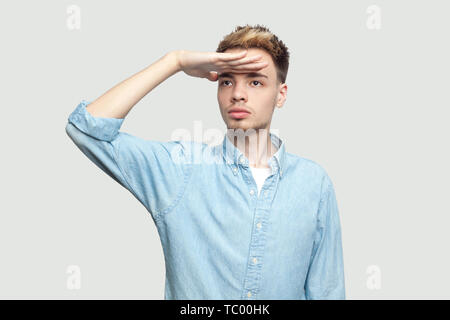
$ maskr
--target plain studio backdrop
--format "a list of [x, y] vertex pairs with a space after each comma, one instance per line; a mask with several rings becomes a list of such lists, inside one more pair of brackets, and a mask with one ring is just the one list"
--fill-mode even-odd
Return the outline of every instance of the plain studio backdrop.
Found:
[[[156, 227], [149, 213], [132, 195], [93, 164], [74, 144], [65, 133], [67, 118], [82, 99], [92, 101], [116, 84], [141, 70], [171, 50], [215, 51], [219, 42], [239, 24], [264, 24], [287, 45], [291, 53], [287, 100], [283, 108], [275, 110], [272, 126], [286, 142], [286, 151], [313, 160], [325, 168], [334, 183], [341, 219], [347, 299], [450, 299], [449, 217], [448, 184], [450, 176], [449, 127], [450, 83], [448, 1], [333, 1], [167, 1], [156, 4], [152, 1], [6, 1], [0, 10], [2, 126], [0, 229], [0, 298], [53, 298], [72, 299], [111, 298], [164, 299], [165, 266], [163, 253]], [[216, 128], [226, 133], [217, 99], [217, 82], [190, 77], [180, 72], [158, 86], [132, 109], [123, 124], [121, 131], [152, 140], [169, 141], [173, 132], [181, 128], [193, 132], [195, 121], [201, 121], [203, 130]]]

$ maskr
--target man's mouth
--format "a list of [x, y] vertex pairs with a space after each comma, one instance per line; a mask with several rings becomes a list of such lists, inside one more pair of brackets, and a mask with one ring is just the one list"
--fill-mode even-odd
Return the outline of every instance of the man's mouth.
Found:
[[233, 111], [234, 112], [229, 112], [229, 115], [233, 118], [238, 119], [242, 119], [247, 117], [251, 115], [250, 114], [249, 112]]
[[247, 117], [250, 115], [250, 110], [249, 112], [246, 108], [240, 107], [233, 107], [228, 110], [228, 114], [233, 118], [238, 119], [246, 118]]

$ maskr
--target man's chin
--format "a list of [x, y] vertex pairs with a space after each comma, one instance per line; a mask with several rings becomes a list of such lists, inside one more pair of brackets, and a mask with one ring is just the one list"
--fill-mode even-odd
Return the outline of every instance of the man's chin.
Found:
[[250, 129], [252, 128], [251, 124], [243, 122], [244, 121], [232, 121], [228, 123], [227, 128], [230, 129], [241, 129], [245, 131], [245, 130]]
[[248, 127], [249, 125], [248, 123], [240, 122], [232, 121], [234, 122], [229, 122], [228, 125], [230, 128], [236, 127], [237, 128]]

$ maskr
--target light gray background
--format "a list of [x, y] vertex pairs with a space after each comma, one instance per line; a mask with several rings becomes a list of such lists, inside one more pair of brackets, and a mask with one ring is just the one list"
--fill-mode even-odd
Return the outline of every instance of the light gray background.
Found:
[[[411, 299], [450, 298], [449, 220], [449, 84], [449, 1], [257, 1], [167, 1], [156, 4], [152, 1], [53, 1], [4, 1], [0, 13], [2, 126], [0, 229], [0, 298], [111, 298], [164, 299], [164, 257], [156, 228], [148, 212], [131, 194], [99, 169], [80, 152], [65, 133], [66, 119], [82, 99], [93, 100], [119, 82], [148, 66], [169, 51], [178, 49], [214, 51], [222, 38], [237, 26], [247, 23], [265, 25], [287, 44], [291, 54], [288, 76], [288, 98], [283, 108], [275, 111], [272, 126], [286, 142], [287, 151], [316, 161], [327, 170], [335, 186], [342, 223], [347, 299]], [[178, 127], [193, 130], [194, 121], [202, 120], [203, 129], [218, 128], [226, 132], [217, 101], [217, 84], [178, 73], [156, 88], [139, 102], [129, 114], [120, 130], [144, 138], [167, 141]], [[381, 30], [369, 30], [366, 25], [370, 4], [381, 7]], [[72, 264], [81, 268], [81, 289], [67, 289], [67, 268]], [[81, 8], [81, 30], [69, 30], [67, 7], [73, 4]], [[372, 290], [367, 285], [370, 265], [379, 266], [381, 288]]]

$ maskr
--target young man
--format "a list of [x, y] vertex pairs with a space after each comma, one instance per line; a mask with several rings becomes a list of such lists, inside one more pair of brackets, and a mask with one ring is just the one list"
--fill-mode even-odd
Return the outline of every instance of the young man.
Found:
[[[66, 132], [83, 153], [100, 168], [133, 194], [146, 207], [157, 227], [165, 256], [166, 268], [165, 299], [345, 299], [343, 255], [339, 214], [333, 185], [325, 170], [315, 162], [286, 152], [285, 142], [269, 131], [274, 108], [281, 108], [286, 99], [287, 87], [286, 82], [289, 54], [284, 44], [266, 28], [259, 25], [253, 26], [238, 27], [221, 42], [216, 52], [201, 52], [182, 50], [170, 52], [143, 70], [115, 86], [91, 103], [83, 100], [69, 116]], [[221, 114], [228, 129], [220, 145], [212, 146], [198, 142], [180, 140], [164, 142], [147, 140], [119, 131], [124, 118], [137, 102], [160, 83], [180, 70], [188, 75], [218, 82], [218, 100]]]

